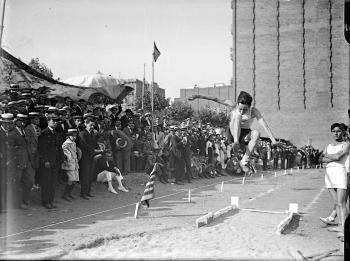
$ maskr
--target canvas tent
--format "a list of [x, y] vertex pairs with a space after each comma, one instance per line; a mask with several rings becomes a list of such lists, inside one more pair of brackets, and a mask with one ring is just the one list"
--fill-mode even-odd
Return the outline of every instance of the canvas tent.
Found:
[[21, 87], [26, 88], [30, 87], [36, 89], [45, 86], [50, 88], [50, 97], [54, 96], [69, 97], [74, 100], [79, 100], [81, 99], [89, 101], [97, 97], [105, 97], [118, 103], [122, 103], [122, 101], [133, 89], [133, 88], [122, 83], [118, 83], [116, 82], [110, 85], [91, 86], [87, 87], [61, 82], [43, 75], [32, 68], [3, 49], [1, 49], [0, 70], [0, 91], [3, 91], [9, 88], [10, 84], [19, 84]]

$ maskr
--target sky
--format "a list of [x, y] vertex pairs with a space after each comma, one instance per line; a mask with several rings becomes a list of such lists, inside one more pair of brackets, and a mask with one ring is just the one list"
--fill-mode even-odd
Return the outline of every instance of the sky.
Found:
[[[151, 83], [152, 75], [152, 62], [153, 42], [155, 42], [161, 54], [155, 64], [154, 79], [166, 92], [166, 96], [172, 98], [180, 96], [180, 89], [191, 88], [195, 85], [202, 87], [212, 86], [216, 83], [229, 83], [232, 76], [232, 64], [230, 58], [230, 49], [232, 42], [230, 31], [232, 19], [232, 11], [230, 7], [230, 0], [7, 0], [5, 15], [3, 38], [3, 48], [26, 63], [36, 57], [53, 71], [54, 78], [66, 79], [99, 72], [119, 78], [137, 78], [142, 80], [144, 72], [144, 64], [146, 64], [146, 80]], [[0, 0], [1, 8], [4, 0]]]

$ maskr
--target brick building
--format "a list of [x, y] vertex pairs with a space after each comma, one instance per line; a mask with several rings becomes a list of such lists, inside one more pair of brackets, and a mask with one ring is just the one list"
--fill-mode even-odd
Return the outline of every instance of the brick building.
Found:
[[[285, 138], [300, 146], [311, 143], [314, 147], [323, 149], [330, 137], [330, 125], [334, 122], [340, 122], [349, 123], [347, 112], [350, 106], [349, 83], [349, 46], [344, 37], [344, 0], [232, 0], [231, 4], [232, 12], [232, 51], [231, 56], [233, 67], [232, 86], [184, 89], [180, 90], [180, 101], [196, 92], [200, 94], [235, 99], [241, 90], [247, 91], [253, 96], [256, 107], [260, 109], [276, 136]], [[190, 103], [195, 110], [209, 102], [195, 101]]]

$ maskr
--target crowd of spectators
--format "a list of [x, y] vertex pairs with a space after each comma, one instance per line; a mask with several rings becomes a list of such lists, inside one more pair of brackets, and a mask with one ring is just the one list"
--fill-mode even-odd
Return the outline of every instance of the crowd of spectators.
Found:
[[[191, 118], [179, 123], [173, 121], [166, 116], [152, 118], [150, 113], [140, 111], [134, 112], [130, 109], [122, 110], [122, 106], [114, 104], [102, 105], [90, 104], [82, 100], [74, 101], [68, 97], [49, 98], [45, 90], [39, 90], [12, 85], [10, 90], [3, 95], [0, 104], [0, 156], [2, 193], [1, 208], [12, 207], [29, 208], [32, 190], [40, 189], [42, 205], [49, 209], [58, 207], [54, 204], [56, 185], [62, 183], [66, 185], [63, 196], [64, 200], [71, 201], [75, 196], [71, 194], [76, 183], [80, 183], [80, 197], [86, 200], [94, 196], [90, 189], [93, 181], [107, 182], [109, 192], [117, 193], [112, 186], [112, 180], [118, 180], [118, 190], [127, 192], [121, 181], [123, 177], [133, 172], [141, 172], [150, 173], [155, 163], [158, 162], [157, 177], [160, 182], [180, 185], [198, 178], [212, 178], [228, 175], [243, 175], [239, 162], [244, 153], [244, 148], [234, 151], [227, 139], [224, 130], [210, 124], [204, 124]], [[320, 153], [309, 146], [299, 150], [291, 144], [274, 148], [268, 140], [261, 140], [251, 160], [253, 165], [257, 170], [261, 165], [262, 170], [291, 168], [295, 166], [313, 167], [317, 164]], [[101, 173], [105, 174], [102, 178]]]

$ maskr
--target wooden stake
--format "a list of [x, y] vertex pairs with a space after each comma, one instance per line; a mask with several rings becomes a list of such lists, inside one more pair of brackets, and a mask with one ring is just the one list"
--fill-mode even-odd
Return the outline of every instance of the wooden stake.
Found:
[[222, 181], [221, 186], [221, 192], [223, 192], [224, 181], [223, 183]]
[[137, 203], [136, 204], [134, 216], [135, 220], [137, 217], [140, 204], [139, 202]]
[[239, 208], [239, 197], [233, 196], [231, 198], [231, 206], [233, 206], [235, 208]]
[[242, 184], [245, 184], [245, 177], [243, 177], [242, 182]]
[[277, 177], [277, 172], [274, 172], [274, 177]]
[[263, 180], [263, 174], [261, 174], [261, 180]]
[[188, 203], [191, 203], [191, 191], [189, 188], [188, 195]]

